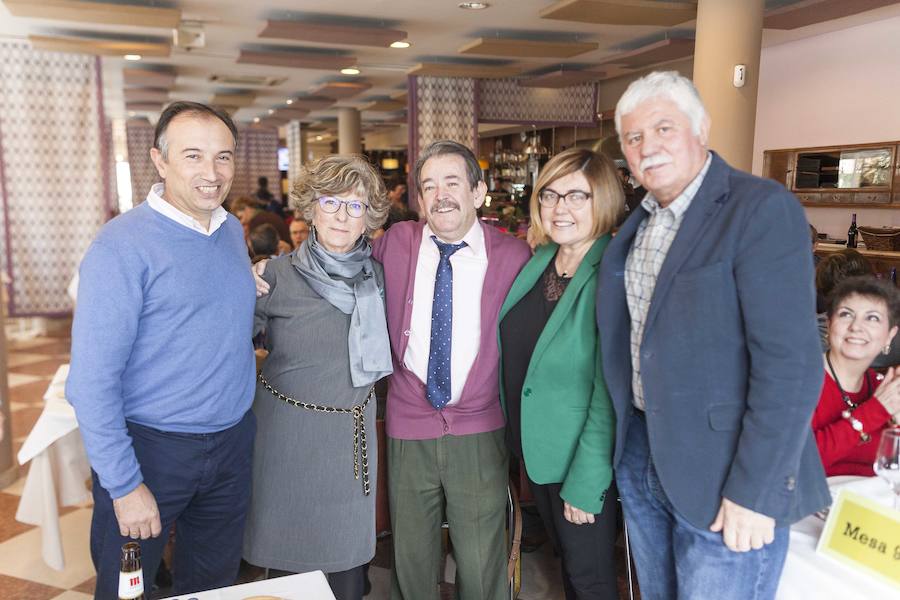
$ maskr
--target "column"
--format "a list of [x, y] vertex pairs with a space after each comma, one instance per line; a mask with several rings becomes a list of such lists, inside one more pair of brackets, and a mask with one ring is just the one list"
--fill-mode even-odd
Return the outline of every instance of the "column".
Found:
[[357, 154], [361, 152], [361, 116], [358, 109], [345, 107], [339, 109], [338, 118], [338, 154]]
[[7, 346], [3, 322], [5, 322], [5, 310], [1, 310], [0, 315], [0, 411], [4, 417], [3, 438], [0, 442], [0, 489], [13, 483], [18, 477], [19, 472], [17, 462], [12, 450], [12, 442], [10, 400], [7, 373]]
[[308, 155], [307, 138], [306, 140], [307, 133], [301, 121], [297, 120], [291, 120], [287, 126], [287, 133], [286, 138], [289, 156], [288, 181], [290, 187], [296, 181], [304, 164], [307, 162]]
[[[735, 168], [751, 171], [755, 124], [763, 18], [764, 0], [698, 0], [693, 80], [711, 116], [710, 148], [716, 151]], [[735, 65], [745, 65], [745, 85], [739, 88], [732, 85]]]

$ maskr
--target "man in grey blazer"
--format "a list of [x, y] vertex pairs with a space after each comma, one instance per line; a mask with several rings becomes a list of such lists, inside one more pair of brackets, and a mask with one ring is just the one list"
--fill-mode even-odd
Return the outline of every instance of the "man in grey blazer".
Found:
[[755, 599], [774, 597], [787, 548], [790, 524], [831, 502], [809, 423], [824, 376], [815, 318], [812, 260], [803, 208], [781, 185], [733, 169], [707, 147], [710, 120], [693, 83], [674, 72], [654, 72], [631, 84], [616, 106], [615, 124], [631, 171], [648, 193], [606, 249], [599, 277], [598, 314], [604, 372], [618, 418], [614, 464], [644, 599], [680, 598]]

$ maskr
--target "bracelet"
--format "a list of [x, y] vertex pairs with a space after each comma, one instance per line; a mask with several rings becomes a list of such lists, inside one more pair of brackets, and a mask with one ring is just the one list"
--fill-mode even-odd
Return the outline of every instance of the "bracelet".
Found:
[[861, 443], [865, 443], [871, 441], [871, 436], [864, 431], [864, 427], [862, 422], [852, 416], [852, 412], [848, 409], [846, 409], [840, 414], [844, 419], [848, 420], [853, 430], [859, 433]]

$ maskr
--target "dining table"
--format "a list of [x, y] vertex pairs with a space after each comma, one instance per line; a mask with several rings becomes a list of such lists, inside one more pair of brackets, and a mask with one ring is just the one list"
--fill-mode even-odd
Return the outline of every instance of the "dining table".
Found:
[[83, 444], [74, 410], [65, 397], [65, 384], [70, 365], [64, 364], [59, 367], [45, 393], [43, 410], [17, 455], [17, 460], [21, 465], [30, 464], [15, 517], [17, 521], [39, 527], [41, 531], [42, 557], [46, 564], [57, 571], [65, 568], [65, 561], [60, 523], [60, 507], [78, 506], [92, 499], [88, 483], [91, 476], [90, 466]]
[[[816, 548], [826, 523], [822, 515], [811, 515], [791, 526], [789, 548], [775, 600], [815, 600], [824, 599], [847, 600], [900, 600], [900, 588], [895, 587], [867, 572], [855, 569], [817, 552]], [[886, 482], [876, 477], [837, 476], [828, 478], [828, 484], [834, 499], [842, 489], [851, 491], [891, 508], [894, 495]]]
[[314, 571], [305, 573], [269, 579], [206, 591], [169, 597], [163, 600], [321, 600], [336, 600], [322, 571]]

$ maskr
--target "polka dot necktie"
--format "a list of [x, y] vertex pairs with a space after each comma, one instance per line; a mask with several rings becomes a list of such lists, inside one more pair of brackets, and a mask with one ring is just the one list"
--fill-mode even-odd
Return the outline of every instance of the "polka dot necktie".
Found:
[[438, 240], [436, 236], [430, 236], [440, 251], [440, 260], [436, 271], [432, 311], [430, 345], [426, 389], [426, 396], [432, 405], [440, 411], [451, 399], [451, 364], [453, 275], [450, 258], [456, 251], [468, 245], [464, 242], [456, 244], [445, 243]]

